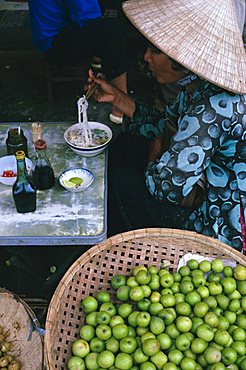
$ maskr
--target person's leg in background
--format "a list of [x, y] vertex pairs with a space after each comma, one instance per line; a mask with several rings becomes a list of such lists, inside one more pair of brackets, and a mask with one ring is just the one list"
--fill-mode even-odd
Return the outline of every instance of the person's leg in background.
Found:
[[[121, 178], [121, 171], [123, 174], [123, 179], [131, 177], [131, 170], [132, 168], [140, 173], [143, 179], [144, 169], [146, 166], [148, 154], [149, 140], [141, 137], [125, 133], [121, 133], [116, 139], [112, 141], [109, 147], [108, 164], [108, 235], [111, 236], [120, 232], [126, 231], [126, 227], [122, 215], [121, 203], [124, 199], [119, 202], [117, 191], [118, 183], [118, 174], [120, 175], [119, 178]], [[129, 176], [127, 173], [129, 169], [130, 168]], [[122, 194], [123, 199], [125, 194]]]

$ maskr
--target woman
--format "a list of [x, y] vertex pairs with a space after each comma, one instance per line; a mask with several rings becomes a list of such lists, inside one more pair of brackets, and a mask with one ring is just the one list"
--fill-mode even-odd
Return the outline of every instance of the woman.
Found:
[[[246, 190], [246, 101], [246, 55], [231, 0], [180, 1], [170, 0], [157, 0], [150, 2], [143, 0], [131, 0], [123, 4], [124, 12], [137, 29], [149, 40], [150, 44], [145, 54], [145, 58], [150, 70], [159, 83], [175, 83], [183, 88], [176, 99], [166, 106], [163, 113], [137, 102], [108, 83], [90, 74], [89, 82], [94, 80], [99, 86], [95, 94], [96, 99], [100, 102], [110, 102], [124, 113], [123, 130], [148, 137], [153, 139], [166, 131], [167, 127], [172, 128], [174, 133], [168, 150], [156, 154], [149, 163], [145, 172], [145, 180], [149, 191], [156, 200], [182, 206], [188, 198], [194, 197], [197, 202], [192, 202], [192, 211], [185, 224], [180, 226], [218, 239], [241, 251], [245, 244]], [[201, 189], [202, 199], [200, 203], [195, 189]]]

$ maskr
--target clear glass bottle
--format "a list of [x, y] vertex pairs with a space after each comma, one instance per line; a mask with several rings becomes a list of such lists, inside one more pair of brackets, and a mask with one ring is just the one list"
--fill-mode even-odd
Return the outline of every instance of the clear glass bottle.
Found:
[[55, 178], [53, 169], [51, 164], [46, 154], [46, 143], [44, 140], [40, 139], [35, 142], [36, 157], [34, 161], [34, 165], [32, 171], [32, 177], [37, 189], [41, 190], [45, 190], [51, 188], [55, 183]]
[[33, 142], [34, 144], [37, 140], [42, 139], [43, 139], [42, 134], [42, 124], [38, 122], [33, 122], [32, 125], [32, 132]]
[[7, 150], [7, 154], [10, 155], [15, 155], [16, 152], [20, 150], [23, 150], [25, 154], [26, 157], [28, 157], [28, 150], [27, 143], [27, 139], [24, 134], [22, 129], [18, 128], [13, 128], [9, 129], [8, 134], [7, 141], [6, 139]]
[[12, 192], [17, 212], [21, 213], [34, 212], [36, 209], [36, 187], [33, 181], [29, 175], [26, 167], [25, 160], [25, 152], [22, 150], [15, 152], [17, 163], [17, 178], [12, 188]]

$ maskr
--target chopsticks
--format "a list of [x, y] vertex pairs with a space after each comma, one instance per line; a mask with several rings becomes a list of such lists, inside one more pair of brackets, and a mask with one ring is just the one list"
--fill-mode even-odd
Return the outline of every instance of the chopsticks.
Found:
[[[93, 81], [90, 88], [86, 93], [85, 96], [87, 100], [92, 96], [92, 93], [93, 95], [98, 85], [97, 84], [95, 81]], [[99, 72], [96, 75], [96, 77], [100, 77], [104, 78], [104, 77], [103, 73]]]
[[96, 81], [93, 81], [90, 88], [86, 93], [85, 96], [87, 100], [92, 96], [93, 93], [94, 95], [95, 90], [97, 86], [98, 85], [94, 82]]

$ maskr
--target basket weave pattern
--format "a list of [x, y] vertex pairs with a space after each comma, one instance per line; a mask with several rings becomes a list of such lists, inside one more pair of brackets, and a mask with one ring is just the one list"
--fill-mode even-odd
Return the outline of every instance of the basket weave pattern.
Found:
[[45, 341], [44, 340], [46, 365], [48, 370], [65, 369], [67, 360], [70, 355], [71, 343], [78, 337], [79, 329], [84, 321], [84, 314], [79, 306], [82, 299], [86, 296], [91, 295], [95, 296], [96, 292], [103, 289], [111, 292], [110, 281], [113, 275], [119, 273], [130, 275], [134, 265], [156, 265], [159, 269], [164, 260], [170, 262], [169, 270], [176, 270], [180, 258], [187, 253], [193, 253], [216, 258], [225, 258], [246, 265], [246, 258], [238, 252], [214, 239], [193, 232], [170, 229], [153, 228], [132, 231], [116, 235], [108, 239], [104, 242], [91, 248], [78, 259], [69, 269], [60, 282], [50, 303], [47, 315]]
[[27, 305], [25, 301], [13, 293], [1, 288], [0, 289], [0, 326], [2, 326], [7, 335], [7, 341], [11, 343], [11, 349], [9, 352], [16, 359], [20, 361], [22, 369], [29, 370], [42, 370], [43, 366], [43, 339], [34, 328], [34, 319], [37, 324], [37, 320], [35, 315], [31, 308]]

